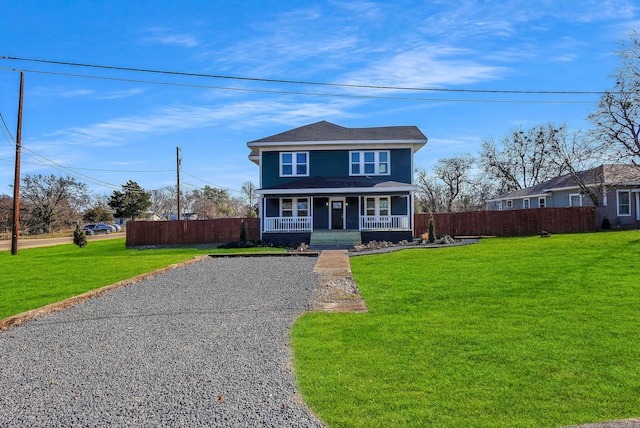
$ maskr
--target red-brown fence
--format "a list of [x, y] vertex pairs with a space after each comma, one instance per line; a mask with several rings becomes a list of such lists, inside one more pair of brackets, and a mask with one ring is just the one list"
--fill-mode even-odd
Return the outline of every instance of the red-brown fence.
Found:
[[[554, 208], [532, 209], [500, 211], [481, 211], [454, 213], [441, 213], [433, 215], [438, 236], [448, 235], [453, 236], [528, 236], [540, 234], [543, 230], [552, 233], [571, 233], [596, 232], [596, 216], [594, 207], [574, 207], [572, 208]], [[419, 236], [428, 231], [429, 214], [415, 214], [415, 235]]]
[[159, 221], [129, 221], [126, 225], [126, 247], [205, 244], [232, 242], [240, 240], [241, 222], [244, 222], [246, 236], [246, 240], [259, 240], [259, 218], [219, 218], [221, 219], [201, 220]]

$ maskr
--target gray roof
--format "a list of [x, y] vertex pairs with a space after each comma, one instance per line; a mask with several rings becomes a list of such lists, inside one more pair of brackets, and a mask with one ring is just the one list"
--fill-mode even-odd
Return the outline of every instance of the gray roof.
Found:
[[390, 181], [385, 178], [379, 177], [371, 177], [363, 176], [361, 177], [314, 177], [299, 179], [269, 187], [258, 189], [258, 193], [265, 193], [265, 191], [272, 193], [276, 190], [281, 190], [286, 191], [290, 190], [307, 189], [310, 191], [313, 189], [333, 189], [348, 192], [349, 189], [371, 189], [371, 191], [384, 191], [389, 189], [409, 191], [415, 190], [416, 186], [408, 183], [403, 183], [394, 181]]
[[415, 126], [393, 126], [362, 128], [347, 128], [325, 121], [320, 121], [271, 136], [249, 142], [248, 145], [255, 143], [303, 142], [319, 141], [364, 141], [387, 140], [406, 140], [427, 142], [426, 136]]
[[[580, 180], [589, 185], [595, 186], [604, 185], [631, 185], [640, 184], [640, 169], [634, 165], [611, 164], [606, 164], [598, 167], [576, 173]], [[551, 179], [530, 187], [510, 192], [491, 199], [492, 200], [517, 199], [540, 195], [544, 194], [551, 191], [566, 188], [579, 188], [578, 183], [572, 175], [568, 174]]]

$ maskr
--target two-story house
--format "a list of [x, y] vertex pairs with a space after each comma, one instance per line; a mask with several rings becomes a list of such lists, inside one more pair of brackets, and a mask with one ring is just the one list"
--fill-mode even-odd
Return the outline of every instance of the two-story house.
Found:
[[311, 242], [313, 233], [332, 231], [355, 231], [363, 242], [374, 240], [398, 241], [412, 238], [414, 202], [413, 195], [417, 188], [413, 181], [413, 155], [428, 142], [425, 136], [416, 126], [398, 126], [363, 128], [348, 128], [322, 121], [247, 143], [251, 151], [249, 158], [259, 166], [260, 187], [256, 192], [260, 197], [260, 213], [261, 239], [266, 242], [292, 243]]

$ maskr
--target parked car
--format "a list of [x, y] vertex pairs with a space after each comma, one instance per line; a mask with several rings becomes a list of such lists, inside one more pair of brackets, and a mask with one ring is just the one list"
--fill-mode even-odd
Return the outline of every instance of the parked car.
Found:
[[109, 228], [111, 232], [116, 232], [117, 230], [114, 225], [107, 225]]
[[112, 225], [115, 229], [115, 231], [120, 232], [122, 229], [120, 225], [118, 224], [112, 224], [111, 227]]
[[101, 223], [96, 223], [98, 224], [88, 224], [83, 227], [83, 229], [87, 235], [92, 235], [100, 233], [103, 233], [108, 234], [112, 232], [111, 227], [105, 224]]

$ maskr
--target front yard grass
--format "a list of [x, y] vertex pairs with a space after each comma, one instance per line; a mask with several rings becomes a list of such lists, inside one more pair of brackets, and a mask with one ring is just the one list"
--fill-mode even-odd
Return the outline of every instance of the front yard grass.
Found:
[[478, 245], [428, 250], [405, 250], [389, 254], [352, 257], [352, 271], [370, 312], [365, 314], [308, 313], [297, 320], [291, 333], [297, 381], [306, 402], [330, 426], [407, 426], [526, 427], [559, 426], [640, 416], [640, 282], [638, 264], [640, 253], [640, 231], [483, 240]]
[[9, 251], [0, 251], [0, 319], [40, 307], [173, 264], [185, 261], [199, 255], [247, 252], [282, 252], [284, 249], [268, 248], [234, 249], [201, 249], [191, 248], [138, 250], [125, 248], [125, 238], [91, 242], [84, 249], [72, 244], [20, 250], [16, 256], [12, 256]]

